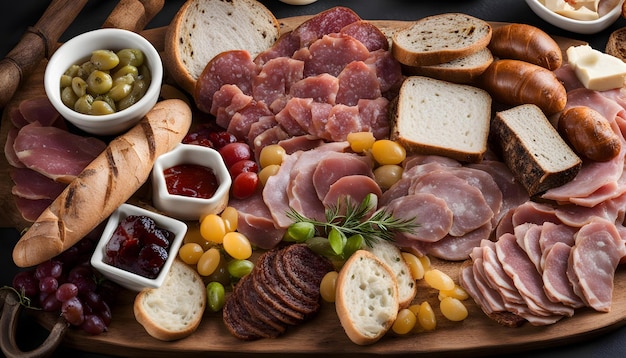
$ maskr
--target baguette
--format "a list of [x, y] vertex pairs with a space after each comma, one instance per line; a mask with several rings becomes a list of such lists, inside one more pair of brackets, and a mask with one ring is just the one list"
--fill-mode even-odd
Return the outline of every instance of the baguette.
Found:
[[491, 39], [492, 33], [492, 26], [485, 21], [463, 13], [445, 13], [422, 18], [406, 28], [395, 32], [392, 39], [392, 53], [399, 62], [408, 66], [424, 66], [444, 63], [468, 56], [487, 47]]
[[139, 292], [135, 298], [133, 305], [133, 311], [136, 319], [152, 337], [164, 341], [171, 341], [183, 338], [193, 333], [199, 325], [206, 307], [207, 295], [203, 280], [195, 269], [176, 259], [173, 263], [162, 286], [158, 288], [145, 289]]
[[172, 77], [181, 88], [189, 93], [193, 93], [196, 81], [209, 61], [219, 53], [230, 50], [247, 50], [253, 57], [273, 45], [280, 35], [280, 24], [271, 12], [262, 4], [255, 0], [234, 0], [230, 1], [212, 0], [189, 0], [183, 4], [167, 28], [165, 39], [164, 65]]
[[502, 156], [515, 178], [527, 191], [531, 197], [552, 188], [560, 186], [572, 180], [580, 170], [582, 162], [562, 138], [538, 106], [531, 104], [525, 104], [496, 113], [491, 124], [491, 139], [497, 151], [507, 154]]
[[132, 196], [148, 178], [155, 160], [160, 155], [174, 148], [185, 136], [191, 125], [191, 109], [184, 101], [174, 99], [159, 102], [137, 125], [124, 134], [112, 140], [106, 149], [87, 166], [66, 188], [38, 218], [20, 239], [13, 250], [13, 260], [18, 267], [34, 266], [61, 253], [79, 241], [102, 222], [118, 207]]
[[403, 145], [409, 153], [446, 156], [464, 162], [479, 162], [483, 157], [487, 149], [487, 144], [491, 114], [491, 97], [486, 91], [472, 86], [460, 84], [419, 76], [410, 76], [403, 82], [396, 102], [391, 134], [391, 138]]
[[385, 263], [370, 252], [365, 250], [358, 250], [348, 259], [340, 271], [336, 283], [336, 298], [335, 307], [343, 329], [351, 341], [359, 345], [367, 345], [375, 343], [388, 331], [395, 321], [399, 309], [398, 292], [398, 287], [395, 275]]

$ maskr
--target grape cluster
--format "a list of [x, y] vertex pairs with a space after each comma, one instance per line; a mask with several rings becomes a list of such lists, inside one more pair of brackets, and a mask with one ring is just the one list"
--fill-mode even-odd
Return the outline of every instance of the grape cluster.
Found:
[[38, 307], [47, 312], [60, 312], [63, 318], [73, 326], [79, 327], [87, 333], [96, 335], [106, 331], [111, 321], [111, 306], [120, 288], [117, 284], [105, 279], [90, 265], [89, 261], [95, 247], [95, 241], [85, 238], [61, 254], [30, 269], [21, 271], [14, 276], [12, 284], [14, 289], [30, 300], [30, 306]]

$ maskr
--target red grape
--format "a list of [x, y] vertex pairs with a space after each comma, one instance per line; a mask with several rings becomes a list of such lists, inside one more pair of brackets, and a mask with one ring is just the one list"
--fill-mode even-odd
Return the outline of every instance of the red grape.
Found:
[[12, 286], [19, 292], [30, 298], [36, 297], [39, 292], [39, 284], [38, 280], [35, 276], [34, 270], [19, 271], [14, 277], [12, 282]]
[[51, 293], [44, 297], [40, 297], [41, 304], [40, 302], [40, 304], [43, 311], [50, 312], [58, 311], [61, 307], [62, 306], [62, 302], [61, 301], [57, 299], [55, 294]]
[[241, 160], [235, 163], [229, 168], [229, 172], [232, 179], [236, 178], [240, 174], [244, 172], [253, 172], [258, 173], [258, 164], [252, 160], [247, 159], [245, 160]]
[[102, 333], [107, 330], [107, 326], [102, 319], [102, 318], [95, 314], [89, 314], [84, 317], [84, 320], [81, 325], [81, 329], [88, 333], [93, 335], [97, 335]]
[[212, 132], [208, 134], [208, 138], [213, 145], [213, 149], [219, 150], [229, 144], [237, 142], [237, 138], [232, 134], [228, 132], [224, 131], [220, 131], [218, 132]]
[[221, 148], [219, 151], [222, 157], [227, 168], [231, 168], [236, 162], [243, 160], [250, 160], [252, 157], [252, 151], [248, 145], [248, 144], [240, 142], [236, 142], [234, 143], [230, 143]]
[[40, 292], [47, 293], [53, 293], [58, 289], [59, 285], [57, 279], [53, 277], [49, 276], [45, 277], [44, 277], [39, 280], [39, 288]]
[[240, 199], [244, 199], [249, 197], [256, 191], [259, 181], [258, 175], [253, 172], [245, 172], [239, 174], [233, 181], [231, 191], [234, 198]]
[[76, 297], [62, 303], [61, 308], [61, 313], [64, 318], [71, 324], [76, 326], [80, 326], [84, 321], [84, 317], [83, 306], [80, 300]]
[[64, 283], [58, 288], [55, 294], [57, 299], [62, 302], [68, 301], [70, 299], [77, 296], [78, 292], [78, 288], [75, 284], [71, 283]]
[[61, 275], [63, 267], [61, 262], [54, 260], [48, 260], [37, 265], [35, 273], [35, 277], [40, 280], [45, 277], [50, 277], [57, 278]]

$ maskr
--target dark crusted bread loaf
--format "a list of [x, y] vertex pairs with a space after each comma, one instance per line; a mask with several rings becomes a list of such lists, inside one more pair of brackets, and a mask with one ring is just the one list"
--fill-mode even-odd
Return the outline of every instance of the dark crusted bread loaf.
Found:
[[623, 27], [616, 30], [611, 33], [609, 37], [605, 48], [605, 52], [610, 55], [617, 57], [626, 62], [626, 27]]
[[536, 105], [526, 104], [496, 113], [491, 122], [490, 138], [496, 149], [506, 154], [502, 156], [518, 182], [523, 185], [531, 196], [541, 193], [547, 190], [564, 184], [572, 180], [580, 170], [582, 161], [565, 142], [541, 110]]

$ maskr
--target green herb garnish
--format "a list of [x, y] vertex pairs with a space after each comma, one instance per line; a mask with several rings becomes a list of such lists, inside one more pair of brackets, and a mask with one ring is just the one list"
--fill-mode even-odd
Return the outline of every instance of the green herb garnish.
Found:
[[314, 226], [318, 236], [327, 237], [335, 254], [341, 254], [348, 240], [358, 235], [370, 248], [377, 239], [393, 241], [395, 234], [412, 231], [419, 226], [415, 218], [407, 219], [395, 218], [391, 212], [384, 208], [376, 210], [377, 204], [377, 198], [375, 194], [368, 194], [358, 205], [344, 196], [344, 206], [339, 202], [325, 210], [325, 222], [309, 218], [292, 208], [285, 214], [296, 223], [307, 223]]

